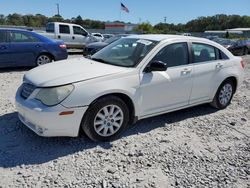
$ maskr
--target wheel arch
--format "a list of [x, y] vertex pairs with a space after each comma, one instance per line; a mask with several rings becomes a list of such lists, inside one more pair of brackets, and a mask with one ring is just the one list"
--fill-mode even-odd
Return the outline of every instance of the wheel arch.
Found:
[[55, 61], [55, 56], [51, 53], [47, 51], [43, 51], [41, 52], [37, 55], [36, 59], [37, 61], [37, 58], [41, 55], [47, 55], [51, 57], [53, 61], [54, 59]]
[[[132, 124], [137, 123], [135, 122], [139, 119], [138, 118], [135, 114], [136, 114], [136, 108], [134, 103], [130, 96], [124, 93], [120, 92], [110, 92], [112, 93], [107, 93], [99, 96], [94, 99], [88, 106], [90, 106], [97, 102], [100, 99], [109, 96], [115, 96], [119, 98], [125, 102], [129, 109], [129, 125]], [[81, 123], [79, 127], [78, 134], [79, 135], [83, 134], [83, 130], [81, 129], [82, 123], [84, 120], [88, 112], [89, 107], [86, 112], [84, 114], [82, 118]]]
[[230, 80], [232, 81], [235, 87], [234, 88], [234, 94], [236, 92], [238, 85], [238, 80], [236, 76], [232, 75], [231, 75], [229, 76], [228, 76], [217, 85], [215, 92], [213, 96], [215, 96], [215, 95], [219, 88], [225, 81]]
[[233, 83], [235, 87], [234, 88], [234, 94], [236, 92], [238, 85], [238, 81], [236, 77], [235, 76], [231, 76], [227, 78], [222, 82], [222, 83], [226, 81], [227, 80], [231, 80]]
[[92, 101], [90, 105], [94, 104], [96, 102], [100, 99], [108, 96], [115, 96], [119, 98], [124, 101], [127, 106], [128, 106], [129, 110], [129, 115], [130, 119], [129, 120], [129, 124], [132, 124], [136, 122], [138, 118], [137, 117], [135, 114], [136, 114], [136, 108], [134, 103], [131, 97], [128, 95], [124, 93], [118, 92], [114, 92], [110, 93], [104, 94], [98, 97], [94, 100]]

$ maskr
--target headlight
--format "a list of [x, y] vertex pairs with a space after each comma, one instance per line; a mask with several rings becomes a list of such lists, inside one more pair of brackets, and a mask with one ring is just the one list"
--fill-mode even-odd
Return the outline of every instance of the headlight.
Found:
[[61, 102], [70, 95], [71, 92], [73, 91], [74, 87], [72, 84], [68, 85], [62, 86], [50, 88], [41, 88], [39, 92], [37, 94], [35, 98], [38, 100], [39, 100], [44, 104], [48, 106], [53, 106], [59, 104]]

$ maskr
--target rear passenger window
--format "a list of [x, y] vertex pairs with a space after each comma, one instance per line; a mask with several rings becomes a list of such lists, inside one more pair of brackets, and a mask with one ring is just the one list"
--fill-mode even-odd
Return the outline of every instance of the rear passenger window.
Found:
[[54, 33], [55, 31], [55, 24], [53, 23], [48, 23], [46, 27], [46, 32], [50, 33]]
[[46, 28], [46, 32], [53, 33], [54, 33], [54, 23], [48, 23]]
[[62, 33], [66, 34], [70, 34], [70, 29], [68, 25], [59, 25], [59, 32]]
[[219, 59], [219, 55], [218, 55], [219, 53], [215, 47], [205, 44], [202, 44], [194, 43], [192, 44], [193, 52], [193, 59], [194, 63], [202, 62], [211, 61], [218, 59]]
[[16, 31], [12, 31], [10, 34], [10, 42], [20, 43], [25, 42], [39, 42], [39, 39], [38, 39], [34, 37], [30, 34], [20, 32]]
[[161, 61], [168, 64], [167, 65], [168, 67], [172, 67], [177, 66], [184, 65], [188, 64], [188, 50], [187, 43], [174, 43], [176, 44], [172, 44], [168, 45], [158, 52], [158, 53], [153, 59], [153, 61]]
[[229, 58], [226, 54], [221, 51], [220, 52], [220, 59], [225, 60], [229, 59]]

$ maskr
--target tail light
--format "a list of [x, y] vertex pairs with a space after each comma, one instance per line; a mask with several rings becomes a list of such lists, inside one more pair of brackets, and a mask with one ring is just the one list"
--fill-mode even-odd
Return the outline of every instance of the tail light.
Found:
[[246, 67], [246, 63], [242, 58], [240, 62], [242, 68], [244, 69]]
[[64, 44], [60, 44], [59, 47], [63, 49], [66, 49], [68, 47]]

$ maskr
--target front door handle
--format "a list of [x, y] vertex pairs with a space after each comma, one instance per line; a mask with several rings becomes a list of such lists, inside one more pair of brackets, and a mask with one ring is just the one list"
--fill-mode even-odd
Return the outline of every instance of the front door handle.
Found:
[[36, 46], [37, 48], [41, 47], [41, 45], [37, 44]]

